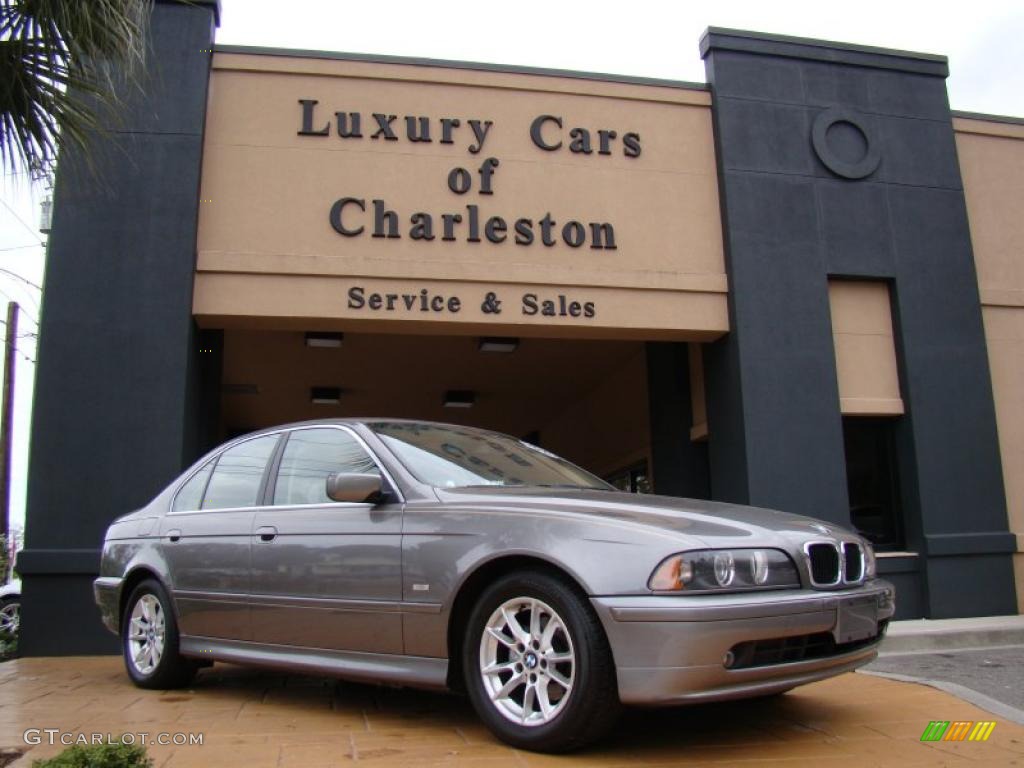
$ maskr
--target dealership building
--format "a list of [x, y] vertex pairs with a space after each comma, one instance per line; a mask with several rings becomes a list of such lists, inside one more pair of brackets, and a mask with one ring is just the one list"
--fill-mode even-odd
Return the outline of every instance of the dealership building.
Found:
[[21, 649], [29, 655], [111, 652], [118, 644], [102, 627], [91, 593], [108, 522], [144, 504], [199, 456], [228, 437], [278, 423], [337, 416], [414, 417], [491, 428], [533, 441], [628, 490], [729, 501], [782, 509], [856, 527], [876, 543], [880, 573], [898, 585], [898, 618], [1019, 614], [1024, 597], [1024, 119], [951, 112], [946, 92], [947, 60], [940, 56], [713, 28], [699, 40], [707, 84], [484, 64], [213, 45], [219, 10], [215, 0], [156, 1], [145, 85], [127, 89], [117, 123], [93, 145], [92, 169], [73, 155], [61, 159], [47, 259], [31, 443], [25, 549], [17, 560], [25, 591]]

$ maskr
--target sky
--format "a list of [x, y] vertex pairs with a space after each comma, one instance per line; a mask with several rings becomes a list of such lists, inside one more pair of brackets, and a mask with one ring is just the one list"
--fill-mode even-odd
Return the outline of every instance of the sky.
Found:
[[[952, 71], [947, 83], [951, 106], [957, 110], [1024, 117], [1024, 3], [1005, 0], [975, 0], [971, 2], [875, 0], [847, 3], [776, 0], [710, 0], [706, 2], [631, 0], [622, 3], [519, 0], [513, 3], [454, 0], [433, 3], [392, 0], [388, 3], [321, 0], [223, 0], [217, 43], [226, 44], [394, 55], [564, 69], [699, 82], [705, 80], [697, 43], [708, 25], [946, 55]], [[39, 232], [40, 204], [48, 190], [30, 184], [24, 176], [4, 168], [0, 190], [0, 301], [16, 300], [23, 308], [17, 341], [12, 506], [12, 521], [19, 526], [24, 517], [25, 485], [37, 327], [43, 278], [45, 236]]]

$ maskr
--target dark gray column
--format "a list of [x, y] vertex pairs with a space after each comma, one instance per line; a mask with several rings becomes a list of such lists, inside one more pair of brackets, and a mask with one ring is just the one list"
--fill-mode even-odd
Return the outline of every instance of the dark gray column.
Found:
[[26, 547], [17, 560], [24, 590], [20, 649], [27, 656], [115, 651], [117, 640], [102, 628], [91, 592], [104, 531], [110, 520], [143, 504], [180, 471], [199, 449], [202, 383], [209, 380], [191, 313], [202, 142], [212, 42], [219, 5], [213, 0], [185, 4], [158, 0], [153, 9], [150, 49], [143, 88], [123, 87], [124, 104], [109, 134], [92, 142], [93, 173], [77, 154], [60, 157], [52, 229], [48, 248], [36, 378], [27, 503]]
[[1008, 530], [989, 371], [971, 243], [944, 79], [948, 73], [945, 58], [769, 35], [710, 29], [700, 43], [711, 89], [730, 285], [731, 333], [706, 355], [712, 486], [714, 497], [776, 507], [848, 524], [845, 466], [827, 291], [830, 276], [887, 280], [891, 288], [903, 400], [908, 410], [896, 429], [908, 542], [921, 553], [925, 612], [933, 617], [1014, 613], [1015, 601], [1010, 555], [1015, 544]]
[[649, 342], [646, 347], [652, 464], [655, 494], [706, 499], [710, 496], [708, 473], [707, 444], [690, 441], [690, 430], [693, 423], [688, 351], [687, 343], [661, 342]]

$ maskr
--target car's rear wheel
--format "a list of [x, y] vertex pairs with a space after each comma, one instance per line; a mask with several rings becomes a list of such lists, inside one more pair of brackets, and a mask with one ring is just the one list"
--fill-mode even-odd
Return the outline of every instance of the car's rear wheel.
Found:
[[477, 602], [467, 622], [462, 663], [467, 691], [478, 715], [499, 738], [517, 747], [538, 751], [563, 752], [579, 748], [606, 734], [620, 711], [614, 665], [601, 623], [578, 591], [559, 579], [537, 571], [507, 575], [485, 590]]
[[156, 580], [144, 580], [135, 587], [128, 599], [121, 625], [123, 654], [128, 674], [136, 685], [143, 688], [164, 689], [181, 687], [191, 681], [197, 668], [196, 663], [181, 656], [179, 652], [179, 639], [176, 621], [169, 598], [163, 587]]
[[7, 596], [0, 599], [0, 632], [14, 638], [18, 635], [20, 624], [20, 597]]

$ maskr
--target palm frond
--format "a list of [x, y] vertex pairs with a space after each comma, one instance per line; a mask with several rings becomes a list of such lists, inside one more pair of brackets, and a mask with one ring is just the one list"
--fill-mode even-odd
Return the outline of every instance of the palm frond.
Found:
[[119, 84], [135, 82], [146, 55], [146, 31], [153, 0], [0, 0], [0, 164], [15, 171], [20, 164], [37, 173], [51, 171], [58, 153], [68, 146], [84, 150], [88, 136], [100, 127], [102, 111], [113, 114], [120, 103]]

